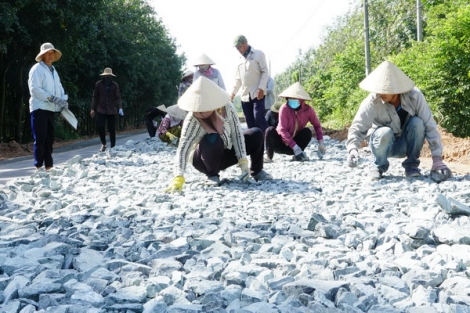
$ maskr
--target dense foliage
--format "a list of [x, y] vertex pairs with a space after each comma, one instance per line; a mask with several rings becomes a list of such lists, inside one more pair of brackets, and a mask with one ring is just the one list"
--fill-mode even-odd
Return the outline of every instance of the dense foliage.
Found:
[[89, 115], [91, 98], [94, 86], [105, 67], [111, 67], [117, 76], [116, 81], [120, 86], [125, 116], [119, 119], [120, 128], [128, 124], [141, 125], [145, 109], [164, 103], [168, 105], [176, 102], [177, 92], [175, 86], [179, 83], [181, 75], [180, 69], [185, 61], [185, 57], [176, 55], [176, 45], [152, 8], [143, 0], [2, 0], [0, 4], [0, 142], [12, 140], [23, 142], [30, 140], [28, 73], [43, 42], [50, 42], [63, 53], [62, 58], [53, 64], [57, 69], [66, 92], [69, 96], [70, 107], [79, 120], [79, 132], [72, 131], [61, 119], [57, 126], [58, 136], [64, 138], [75, 135], [88, 135], [94, 132], [94, 121]]
[[[464, 137], [470, 135], [470, 125], [467, 121], [470, 113], [469, 105], [470, 93], [470, 11], [467, 0], [422, 0], [423, 10], [424, 42], [416, 42], [416, 0], [375, 0], [369, 2], [369, 28], [372, 69], [388, 58], [397, 65], [414, 80], [416, 84], [424, 93], [433, 110], [437, 121], [446, 129], [455, 135]], [[363, 8], [358, 4], [348, 15], [338, 18], [334, 24], [325, 30], [324, 42], [319, 46], [300, 54], [298, 58], [284, 73], [276, 76], [276, 92], [279, 93], [295, 80], [299, 79], [313, 99], [313, 104], [324, 125], [335, 127], [344, 127], [350, 123], [361, 101], [367, 94], [358, 87], [359, 82], [365, 77], [364, 28], [364, 17]]]

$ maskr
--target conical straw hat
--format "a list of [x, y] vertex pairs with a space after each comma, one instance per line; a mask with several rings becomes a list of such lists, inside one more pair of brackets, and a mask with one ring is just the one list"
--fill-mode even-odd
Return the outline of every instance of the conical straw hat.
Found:
[[395, 65], [389, 61], [384, 61], [373, 71], [359, 84], [360, 88], [373, 93], [382, 94], [401, 94], [410, 91], [416, 84], [401, 70]]
[[178, 119], [182, 120], [186, 118], [187, 113], [175, 104], [176, 105], [172, 105], [167, 108], [166, 107], [166, 112], [171, 116]]
[[206, 55], [205, 54], [201, 54], [196, 60], [194, 64], [194, 66], [203, 65], [213, 65], [216, 63]]
[[311, 100], [310, 96], [307, 93], [299, 82], [296, 82], [290, 86], [279, 95], [279, 97], [288, 98], [292, 98], [306, 100]]
[[202, 76], [200, 76], [186, 91], [178, 100], [178, 106], [185, 111], [196, 112], [206, 112], [215, 110], [224, 106], [231, 101], [228, 93], [210, 80]]
[[167, 112], [167, 109], [165, 105], [163, 104], [159, 106], [156, 108], [164, 112]]

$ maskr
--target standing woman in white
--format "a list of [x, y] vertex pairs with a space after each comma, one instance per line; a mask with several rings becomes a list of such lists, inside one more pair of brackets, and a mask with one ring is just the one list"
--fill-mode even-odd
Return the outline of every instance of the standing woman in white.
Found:
[[58, 74], [52, 63], [60, 59], [63, 54], [50, 43], [43, 43], [35, 59], [37, 63], [32, 67], [29, 73], [28, 84], [31, 97], [29, 103], [31, 118], [31, 127], [34, 140], [33, 148], [34, 152], [34, 164], [37, 169], [41, 169], [44, 164], [46, 170], [50, 170], [53, 166], [53, 160], [52, 156], [55, 133], [55, 112], [60, 112], [63, 108], [68, 108], [67, 97], [65, 93]]

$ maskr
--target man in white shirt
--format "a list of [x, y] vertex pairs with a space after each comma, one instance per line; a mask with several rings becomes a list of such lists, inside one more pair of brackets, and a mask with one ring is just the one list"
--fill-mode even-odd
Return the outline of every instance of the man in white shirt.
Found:
[[260, 50], [256, 50], [249, 45], [245, 36], [239, 34], [234, 41], [234, 45], [239, 52], [244, 57], [243, 61], [238, 65], [236, 74], [235, 83], [232, 89], [231, 96], [231, 101], [240, 90], [242, 106], [248, 128], [258, 127], [264, 132], [268, 126], [265, 117], [265, 97], [267, 84], [269, 77], [268, 67], [264, 53]]

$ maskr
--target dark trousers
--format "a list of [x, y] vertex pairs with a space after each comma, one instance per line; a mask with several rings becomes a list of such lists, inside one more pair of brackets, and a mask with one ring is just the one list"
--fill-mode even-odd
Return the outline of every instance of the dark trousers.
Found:
[[267, 122], [265, 118], [265, 96], [261, 99], [252, 99], [248, 102], [241, 102], [243, 111], [248, 128], [252, 128], [256, 127], [261, 129], [264, 134], [268, 126]]
[[145, 124], [146, 126], [150, 137], [155, 137], [157, 129], [153, 124], [154, 118], [151, 117], [147, 115], [145, 115]]
[[[199, 171], [205, 174], [209, 177], [214, 176], [219, 176], [219, 172], [238, 163], [234, 148], [225, 150], [223, 141], [219, 134], [206, 134], [196, 148], [193, 158], [193, 166]], [[251, 162], [250, 173], [252, 176], [258, 174], [263, 168], [263, 149], [264, 151], [263, 134], [259, 128], [252, 128], [245, 131], [244, 132], [245, 145], [247, 154], [250, 156]]]
[[[266, 140], [266, 152], [268, 157], [272, 159], [275, 152], [280, 154], [293, 155], [293, 150], [289, 146], [284, 143], [281, 136], [277, 132], [275, 127], [271, 126], [267, 128], [265, 136]], [[312, 137], [312, 131], [306, 127], [298, 132], [293, 138], [297, 145], [303, 150], [307, 147]]]
[[97, 112], [97, 127], [100, 139], [102, 144], [106, 146], [105, 125], [107, 121], [108, 130], [110, 139], [111, 147], [115, 146], [116, 139], [115, 122], [116, 117], [113, 113], [113, 115], [104, 114], [100, 113]]
[[34, 154], [34, 165], [38, 168], [43, 166], [44, 164], [46, 168], [53, 167], [53, 160], [52, 156], [53, 150], [53, 146], [55, 135], [55, 117], [54, 112], [46, 110], [38, 109], [31, 112], [31, 127], [34, 140], [33, 148]]
[[149, 108], [146, 112], [144, 117], [146, 126], [150, 137], [155, 137], [157, 130], [158, 127], [155, 127], [153, 123], [155, 118], [159, 116], [160, 120], [166, 115], [166, 112], [162, 111], [157, 108]]

